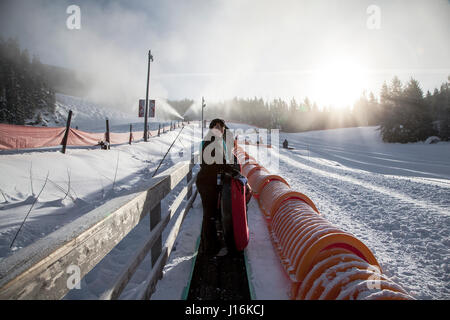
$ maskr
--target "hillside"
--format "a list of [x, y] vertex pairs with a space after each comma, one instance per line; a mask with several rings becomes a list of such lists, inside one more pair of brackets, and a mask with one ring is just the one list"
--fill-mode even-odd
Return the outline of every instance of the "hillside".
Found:
[[45, 68], [36, 56], [31, 59], [27, 49], [21, 51], [16, 41], [11, 39], [4, 41], [0, 40], [0, 123], [5, 123], [22, 125], [26, 124], [35, 125], [45, 125], [43, 118], [49, 116], [55, 112], [55, 92], [46, 79], [45, 72]]

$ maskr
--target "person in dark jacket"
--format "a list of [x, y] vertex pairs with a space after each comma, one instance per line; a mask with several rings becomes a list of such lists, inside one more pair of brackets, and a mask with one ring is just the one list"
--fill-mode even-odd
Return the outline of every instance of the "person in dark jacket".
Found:
[[215, 119], [211, 121], [208, 132], [204, 138], [201, 145], [201, 157], [200, 170], [198, 174], [196, 182], [197, 188], [201, 197], [203, 209], [203, 218], [200, 247], [200, 251], [210, 256], [217, 255], [225, 255], [227, 250], [217, 233], [216, 222], [220, 221], [219, 202], [219, 187], [217, 184], [218, 175], [223, 169], [227, 162], [227, 150], [225, 142], [225, 134], [226, 126], [224, 121], [220, 119]]

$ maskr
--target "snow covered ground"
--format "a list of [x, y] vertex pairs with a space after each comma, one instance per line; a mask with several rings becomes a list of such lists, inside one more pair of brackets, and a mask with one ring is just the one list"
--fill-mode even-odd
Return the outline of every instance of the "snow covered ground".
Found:
[[[364, 127], [291, 134], [280, 133], [280, 141], [287, 139], [294, 150], [279, 149], [279, 169], [276, 173], [284, 177], [294, 189], [306, 194], [313, 200], [320, 211], [330, 222], [355, 235], [371, 249], [380, 263], [385, 275], [404, 287], [417, 299], [450, 299], [450, 291], [450, 143], [441, 143], [430, 145], [422, 143], [408, 144], [384, 144], [379, 137], [379, 132], [373, 127]], [[250, 243], [246, 250], [249, 277], [254, 299], [288, 299], [289, 282], [272, 247], [266, 225], [256, 202], [252, 199], [249, 209]], [[174, 288], [173, 283], [183, 283], [182, 270], [187, 268], [190, 262], [179, 266], [177, 277], [169, 276], [160, 280], [155, 298], [168, 298], [172, 292], [179, 297], [181, 290]], [[257, 156], [257, 147], [249, 147], [250, 154]], [[174, 265], [170, 266], [171, 275], [175, 274]], [[185, 241], [193, 243], [195, 239], [187, 237]], [[184, 224], [190, 225], [189, 217]]]
[[[1, 194], [0, 203], [0, 257], [4, 257], [46, 235], [114, 197], [142, 190], [151, 183], [151, 176], [180, 129], [163, 135], [159, 138], [151, 138], [149, 143], [139, 142], [132, 145], [113, 146], [111, 150], [72, 148], [64, 155], [57, 150], [28, 152], [0, 155]], [[159, 170], [162, 172], [179, 160], [178, 151], [184, 146], [190, 146], [192, 128], [186, 127], [174, 149]], [[8, 248], [19, 226], [44, 184], [48, 173], [48, 181], [12, 248]]]
[[[309, 196], [327, 219], [344, 230], [352, 232], [372, 250], [381, 264], [385, 274], [407, 289], [418, 299], [450, 299], [450, 144], [442, 142], [431, 145], [420, 143], [402, 145], [382, 143], [376, 128], [367, 127], [289, 134], [280, 133], [280, 142], [287, 138], [294, 150], [279, 149], [279, 169], [276, 173], [284, 177], [293, 188]], [[65, 156], [55, 149], [17, 152], [0, 154], [0, 263], [6, 258], [115, 197], [142, 190], [151, 183], [151, 174], [180, 129], [145, 142], [116, 146], [108, 151], [91, 148], [70, 148]], [[257, 299], [288, 299], [289, 282], [272, 247], [265, 222], [256, 203], [253, 199], [249, 207], [250, 242], [246, 254], [252, 296]], [[195, 258], [194, 254], [200, 231], [202, 214], [200, 198], [198, 195], [192, 209], [186, 217], [172, 253], [152, 299], [182, 299]], [[81, 289], [69, 292], [65, 299], [97, 299], [104, 293], [113, 278], [148, 233], [148, 216], [82, 280]], [[80, 129], [101, 131], [105, 115], [88, 103], [83, 104], [71, 97], [59, 97], [59, 110], [74, 109], [76, 114], [85, 115], [78, 118]], [[186, 127], [160, 170], [160, 173], [182, 159], [179, 152], [199, 143], [199, 139], [193, 136], [195, 125]], [[121, 296], [121, 299], [136, 299], [145, 285], [144, 280], [151, 266], [147, 256]], [[11, 249], [10, 244], [26, 214], [42, 188], [48, 173], [50, 178]], [[110, 114], [110, 122], [119, 124], [122, 119], [124, 128], [133, 119]], [[176, 190], [162, 204], [163, 211], [176, 195]], [[249, 126], [234, 124], [232, 128], [249, 128]], [[250, 153], [256, 155], [257, 147], [250, 147]]]
[[320, 211], [329, 221], [345, 230], [353, 233], [373, 251], [381, 265], [385, 274], [411, 292], [417, 299], [450, 299], [450, 143], [440, 143], [432, 145], [422, 143], [406, 144], [387, 144], [383, 143], [375, 127], [365, 127], [292, 134], [280, 134], [280, 141], [287, 139], [294, 150], [280, 149], [279, 160], [280, 174], [290, 183], [291, 187], [309, 196], [314, 202]]
[[[39, 240], [81, 217], [95, 208], [115, 198], [147, 189], [152, 183], [152, 176], [161, 160], [181, 129], [177, 129], [150, 139], [148, 143], [142, 142], [113, 146], [107, 151], [94, 147], [69, 147], [65, 155], [60, 153], [60, 148], [50, 148], [0, 153], [0, 235], [0, 263]], [[81, 290], [72, 290], [65, 298], [70, 299], [98, 299], [113, 281], [113, 274], [117, 274], [130, 256], [147, 237], [149, 230], [149, 218], [148, 216], [134, 229], [82, 280]], [[87, 131], [103, 130], [104, 120], [107, 116], [113, 124], [123, 123], [129, 131], [129, 122], [134, 121], [134, 126], [142, 125], [142, 119], [134, 119], [123, 114], [111, 111], [77, 98], [59, 95], [57, 110], [61, 113], [67, 113], [69, 109], [74, 111], [75, 124], [79, 123]], [[178, 162], [190, 159], [190, 148], [194, 142], [197, 146], [200, 141], [200, 131], [197, 125], [186, 125], [157, 173], [163, 172]], [[136, 299], [142, 291], [143, 282], [151, 266], [149, 254], [120, 298]], [[185, 183], [181, 183], [162, 203], [162, 211], [166, 210]], [[171, 222], [162, 236], [164, 242], [170, 230]], [[18, 234], [16, 233], [29, 211], [29, 216]], [[150, 126], [158, 127], [158, 123], [154, 122]], [[10, 249], [11, 242], [18, 235]], [[117, 131], [117, 127], [112, 126], [112, 130]], [[176, 220], [178, 212], [171, 221]]]

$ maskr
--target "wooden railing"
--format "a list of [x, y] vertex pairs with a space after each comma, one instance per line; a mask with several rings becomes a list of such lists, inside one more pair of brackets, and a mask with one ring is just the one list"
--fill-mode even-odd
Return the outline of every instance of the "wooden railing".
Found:
[[[147, 239], [135, 253], [113, 282], [112, 286], [100, 297], [103, 299], [117, 299], [141, 263], [150, 251], [152, 264], [146, 280], [147, 288], [140, 299], [149, 299], [155, 288], [157, 282], [162, 276], [162, 270], [170, 254], [183, 220], [195, 199], [197, 192], [192, 193], [192, 187], [196, 179], [191, 170], [198, 161], [198, 152], [189, 161], [182, 162], [153, 178], [153, 183], [147, 190], [113, 199], [42, 239], [0, 262], [0, 299], [61, 299], [67, 294], [72, 270], [78, 270], [80, 279], [96, 266], [147, 214], [150, 214], [150, 231]], [[161, 201], [186, 177], [187, 182], [163, 216], [161, 210]], [[162, 233], [185, 198], [187, 202], [174, 223], [164, 244], [162, 244]]]

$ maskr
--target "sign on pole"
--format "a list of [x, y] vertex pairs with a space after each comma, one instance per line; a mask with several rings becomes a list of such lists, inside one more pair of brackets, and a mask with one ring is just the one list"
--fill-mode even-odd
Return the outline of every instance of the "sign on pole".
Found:
[[139, 101], [139, 117], [144, 117], [145, 109], [145, 100], [141, 99]]
[[[155, 100], [149, 100], [149, 104], [148, 117], [150, 118], [154, 118], [155, 116]], [[139, 117], [144, 117], [145, 115], [145, 99], [140, 99], [139, 102]]]
[[149, 100], [149, 115], [147, 115], [151, 118], [154, 118], [155, 116], [155, 100]]

